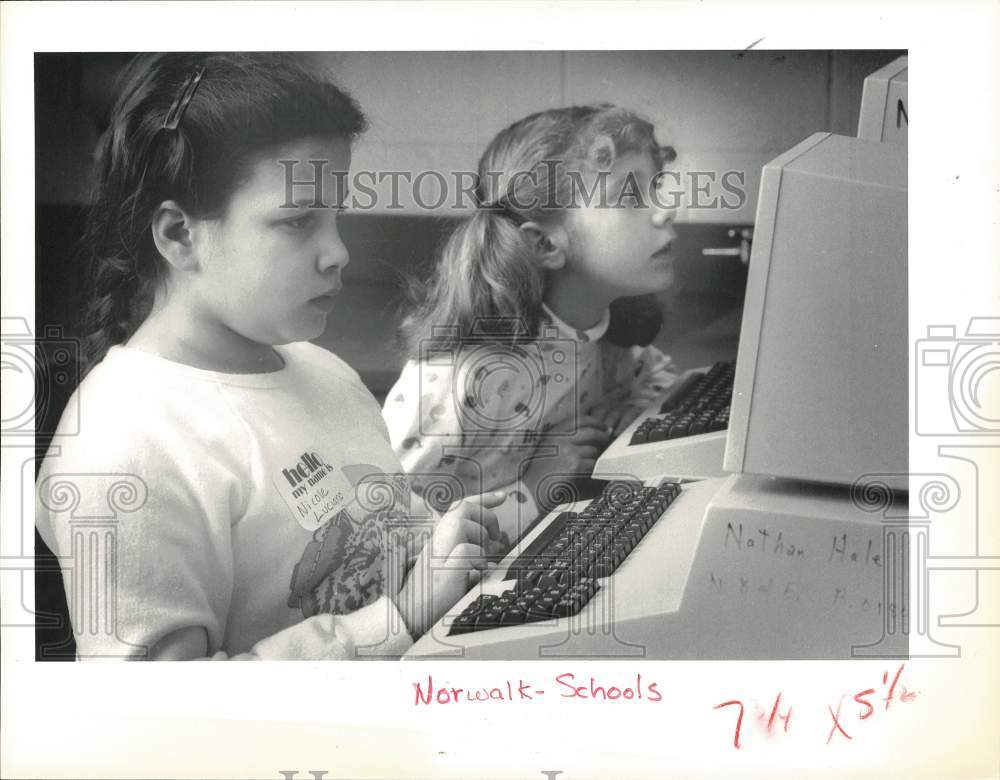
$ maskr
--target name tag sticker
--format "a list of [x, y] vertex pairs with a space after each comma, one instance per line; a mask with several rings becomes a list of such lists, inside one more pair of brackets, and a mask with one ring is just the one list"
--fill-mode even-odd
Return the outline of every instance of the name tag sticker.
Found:
[[281, 468], [272, 481], [299, 525], [309, 532], [313, 532], [354, 501], [354, 486], [347, 476], [327, 463], [324, 458], [315, 451], [306, 451], [301, 454], [296, 462]]

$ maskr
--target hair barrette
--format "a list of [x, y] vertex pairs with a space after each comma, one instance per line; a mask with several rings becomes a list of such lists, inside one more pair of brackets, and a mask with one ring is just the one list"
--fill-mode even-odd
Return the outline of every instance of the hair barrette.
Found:
[[177, 97], [171, 106], [164, 120], [162, 128], [169, 130], [176, 130], [203, 77], [205, 69], [199, 65], [186, 80]]

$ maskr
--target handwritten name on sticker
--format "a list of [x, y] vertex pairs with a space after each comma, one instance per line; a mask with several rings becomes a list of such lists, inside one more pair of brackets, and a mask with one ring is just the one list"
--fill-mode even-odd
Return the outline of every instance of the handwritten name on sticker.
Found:
[[[826, 703], [829, 730], [825, 737], [825, 745], [838, 741], [853, 740], [852, 732], [856, 733], [860, 725], [879, 713], [888, 712], [893, 702], [910, 702], [917, 698], [918, 692], [908, 689], [902, 679], [905, 663], [900, 665], [891, 679], [889, 671], [883, 672], [881, 688], [870, 687], [842, 695], [835, 704]], [[739, 750], [747, 738], [747, 728], [746, 717], [749, 710], [753, 717], [750, 723], [755, 729], [750, 732], [772, 738], [788, 733], [791, 726], [794, 708], [783, 700], [784, 692], [779, 691], [771, 705], [764, 707], [753, 701], [749, 709], [741, 699], [728, 700], [715, 705], [712, 709], [729, 712], [735, 716], [732, 734], [732, 748]]]

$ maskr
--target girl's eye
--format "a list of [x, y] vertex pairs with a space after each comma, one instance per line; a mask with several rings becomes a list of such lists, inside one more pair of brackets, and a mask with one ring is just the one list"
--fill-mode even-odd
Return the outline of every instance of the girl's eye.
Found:
[[293, 232], [300, 232], [308, 228], [312, 222], [312, 215], [307, 214], [293, 219], [283, 221], [281, 225]]

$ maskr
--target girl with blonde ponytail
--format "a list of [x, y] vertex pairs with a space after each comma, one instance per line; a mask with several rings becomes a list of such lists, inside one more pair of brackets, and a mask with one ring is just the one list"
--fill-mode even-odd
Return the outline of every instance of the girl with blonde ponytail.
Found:
[[661, 314], [641, 297], [664, 290], [672, 282], [673, 209], [662, 202], [657, 186], [664, 156], [649, 123], [625, 109], [605, 104], [551, 110], [532, 115], [506, 128], [491, 142], [479, 162], [475, 212], [458, 226], [441, 253], [433, 278], [419, 292], [415, 307], [402, 326], [409, 360], [382, 408], [394, 449], [418, 486], [450, 477], [466, 492], [509, 488], [521, 507], [501, 514], [506, 532], [519, 535], [517, 516], [528, 521], [567, 495], [565, 488], [590, 473], [603, 448], [676, 378], [668, 358], [649, 344], [659, 329]]

